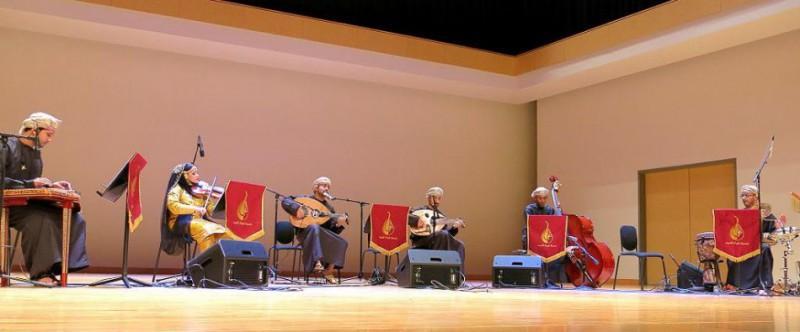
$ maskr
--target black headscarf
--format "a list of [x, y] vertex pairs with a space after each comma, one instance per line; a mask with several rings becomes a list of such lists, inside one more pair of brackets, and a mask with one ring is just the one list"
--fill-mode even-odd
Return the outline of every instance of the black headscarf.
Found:
[[165, 194], [163, 204], [163, 208], [161, 224], [161, 242], [160, 246], [163, 251], [170, 255], [181, 255], [184, 251], [184, 245], [192, 241], [189, 231], [189, 223], [192, 218], [183, 218], [179, 217], [173, 230], [170, 230], [168, 223], [170, 213], [167, 204], [169, 193], [176, 185], [191, 193], [192, 185], [183, 174], [195, 167], [192, 163], [183, 163], [175, 166], [171, 172]]

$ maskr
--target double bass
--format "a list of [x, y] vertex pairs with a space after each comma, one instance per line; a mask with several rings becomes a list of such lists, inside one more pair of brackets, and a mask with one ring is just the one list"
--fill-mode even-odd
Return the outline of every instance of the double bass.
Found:
[[[614, 256], [608, 245], [595, 239], [593, 222], [587, 217], [567, 214], [567, 230], [569, 241], [575, 247], [565, 267], [565, 271], [569, 279], [576, 287], [583, 286], [598, 288], [609, 280], [614, 270], [615, 264]], [[556, 176], [551, 176], [549, 179], [552, 185], [551, 194], [557, 215], [563, 212], [557, 195], [561, 185]]]

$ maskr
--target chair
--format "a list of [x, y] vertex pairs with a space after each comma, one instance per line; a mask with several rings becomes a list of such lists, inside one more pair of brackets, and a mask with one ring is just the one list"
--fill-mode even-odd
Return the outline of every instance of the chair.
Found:
[[[359, 276], [363, 276], [363, 266], [365, 261], [365, 257], [368, 253], [373, 255], [373, 276], [377, 269], [377, 256], [383, 254], [375, 249], [369, 247], [363, 251], [362, 251], [360, 259]], [[364, 224], [363, 232], [367, 234], [367, 243], [369, 244], [371, 241], [371, 220], [369, 220]], [[391, 256], [386, 256], [384, 260], [384, 266], [385, 272], [388, 278], [391, 265]], [[397, 261], [398, 267], [400, 263], [400, 258], [399, 253], [395, 253], [394, 255]]]
[[[363, 263], [365, 260], [365, 255], [369, 253], [373, 255], [373, 276], [375, 275], [378, 269], [378, 264], [377, 259], [378, 255], [382, 255], [382, 253], [375, 249], [370, 247], [366, 249], [361, 253], [361, 262], [362, 266], [360, 270], [363, 276]], [[399, 253], [395, 253], [394, 255], [390, 256], [384, 256], [384, 270], [387, 276], [386, 281], [391, 281], [388, 277], [391, 266], [392, 256], [396, 257], [397, 265], [401, 264], [400, 263], [400, 258]]]
[[[13, 262], [14, 258], [16, 255], [16, 251], [20, 240], [21, 234], [21, 232], [17, 231], [15, 235], [14, 240], [11, 245], [11, 252], [9, 256], [8, 257], [8, 262], [7, 266], [9, 267], [9, 275], [13, 270]], [[25, 271], [25, 265], [23, 264], [19, 264], [22, 268], [23, 272], [27, 273], [27, 271]], [[10, 228], [8, 229], [12, 229], [14, 228]]]
[[633, 256], [638, 258], [639, 280], [641, 290], [644, 290], [644, 276], [643, 261], [649, 258], [657, 258], [661, 259], [664, 277], [665, 286], [669, 287], [669, 280], [667, 274], [663, 255], [661, 253], [653, 252], [644, 252], [638, 251], [638, 242], [637, 229], [633, 226], [627, 225], [623, 225], [620, 229], [621, 250], [617, 258], [613, 285], [612, 289], [615, 289], [621, 256]]
[[272, 268], [273, 276], [273, 281], [277, 281], [279, 269], [278, 270], [279, 254], [282, 251], [292, 251], [293, 255], [292, 262], [292, 270], [289, 280], [293, 282], [296, 273], [296, 269], [298, 265], [302, 266], [301, 260], [302, 258], [302, 245], [295, 242], [295, 231], [293, 225], [288, 221], [275, 221], [275, 233], [273, 245], [270, 249], [269, 255], [273, 260]]
[[[187, 236], [180, 241], [184, 244], [183, 257], [183, 267], [181, 273], [158, 279], [156, 277], [158, 270], [161, 254], [163, 250], [163, 242], [159, 241], [159, 244], [151, 282], [160, 282], [165, 280], [184, 276], [188, 278], [187, 267], [187, 263], [195, 256], [197, 248], [197, 244], [194, 240]], [[180, 215], [175, 223], [180, 224], [181, 220], [190, 220], [192, 215]], [[161, 225], [162, 239], [164, 232], [170, 232], [165, 225]], [[193, 243], [194, 245], [193, 249], [190, 251]]]
[[[184, 275], [187, 270], [187, 262], [195, 256], [197, 248], [197, 244], [193, 241], [184, 243], [183, 260], [183, 265], [182, 272], [178, 274], [159, 279], [156, 279], [158, 272], [160, 257], [162, 252], [160, 242], [158, 249], [151, 282], [154, 283], [163, 281], [169, 279], [179, 277]], [[194, 244], [193, 250], [191, 246], [193, 242]]]

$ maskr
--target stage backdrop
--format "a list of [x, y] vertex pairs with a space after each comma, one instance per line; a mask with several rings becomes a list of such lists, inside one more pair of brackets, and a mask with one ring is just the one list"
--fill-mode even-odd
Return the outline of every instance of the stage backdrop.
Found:
[[[750, 183], [771, 136], [777, 137], [774, 154], [763, 174], [763, 200], [772, 204], [774, 211], [788, 214], [790, 225], [800, 226], [800, 216], [791, 210], [789, 192], [800, 189], [800, 153], [797, 147], [800, 137], [796, 124], [800, 122], [798, 88], [800, 84], [800, 31], [795, 31], [567, 93], [540, 100], [538, 104], [539, 180], [545, 184], [548, 175], [556, 173], [565, 185], [559, 196], [565, 208], [571, 213], [584, 213], [594, 218], [596, 238], [607, 242], [615, 254], [619, 249], [619, 227], [624, 224], [638, 225], [638, 171], [642, 170], [735, 158], [738, 186]], [[622, 278], [637, 278], [636, 260], [624, 260], [619, 272]], [[776, 256], [774, 270], [776, 277], [781, 267], [779, 248], [772, 252]], [[800, 257], [796, 251], [790, 262], [797, 261]], [[668, 262], [668, 268], [674, 270], [675, 266]]]
[[[93, 267], [120, 267], [124, 206], [109, 203], [92, 194], [113, 175], [120, 163], [137, 150], [149, 160], [140, 182], [145, 221], [131, 238], [130, 265], [139, 268], [152, 266], [159, 238], [158, 220], [170, 168], [192, 158], [197, 135], [202, 133], [207, 157], [197, 160], [201, 176], [209, 181], [216, 175], [220, 184], [232, 179], [261, 184], [286, 194], [310, 193], [312, 180], [322, 175], [332, 178], [334, 195], [375, 202], [392, 202], [411, 206], [422, 205], [429, 186], [442, 186], [446, 191], [442, 209], [451, 215], [464, 218], [470, 226], [457, 236], [467, 244], [467, 270], [474, 274], [490, 275], [492, 256], [519, 249], [524, 207], [535, 180], [535, 112], [532, 105], [511, 105], [285, 71], [249, 65], [0, 28], [0, 92], [0, 123], [4, 132], [16, 132], [22, 119], [34, 111], [48, 111], [65, 120], [54, 142], [44, 150], [45, 176], [70, 179], [83, 194], [84, 213], [88, 224], [88, 247]], [[345, 272], [358, 271], [358, 205], [336, 201], [335, 208], [352, 216], [351, 227], [342, 234], [350, 242]], [[259, 241], [271, 245], [273, 233], [273, 195], [264, 195], [266, 236]], [[180, 258], [161, 259], [166, 266], [179, 267]], [[281, 210], [279, 218], [288, 218]]]

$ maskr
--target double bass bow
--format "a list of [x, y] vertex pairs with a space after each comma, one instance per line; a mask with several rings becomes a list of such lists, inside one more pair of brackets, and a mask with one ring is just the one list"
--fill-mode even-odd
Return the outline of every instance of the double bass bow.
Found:
[[[576, 287], [583, 286], [598, 288], [609, 280], [614, 270], [615, 262], [613, 254], [608, 245], [595, 239], [593, 233], [594, 229], [593, 222], [587, 217], [568, 214], [567, 225], [568, 238], [572, 245], [573, 249], [569, 251], [569, 260], [564, 268], [569, 279]], [[557, 214], [562, 212], [560, 203], [557, 194], [562, 184], [555, 175], [549, 178], [552, 185], [551, 193]]]

